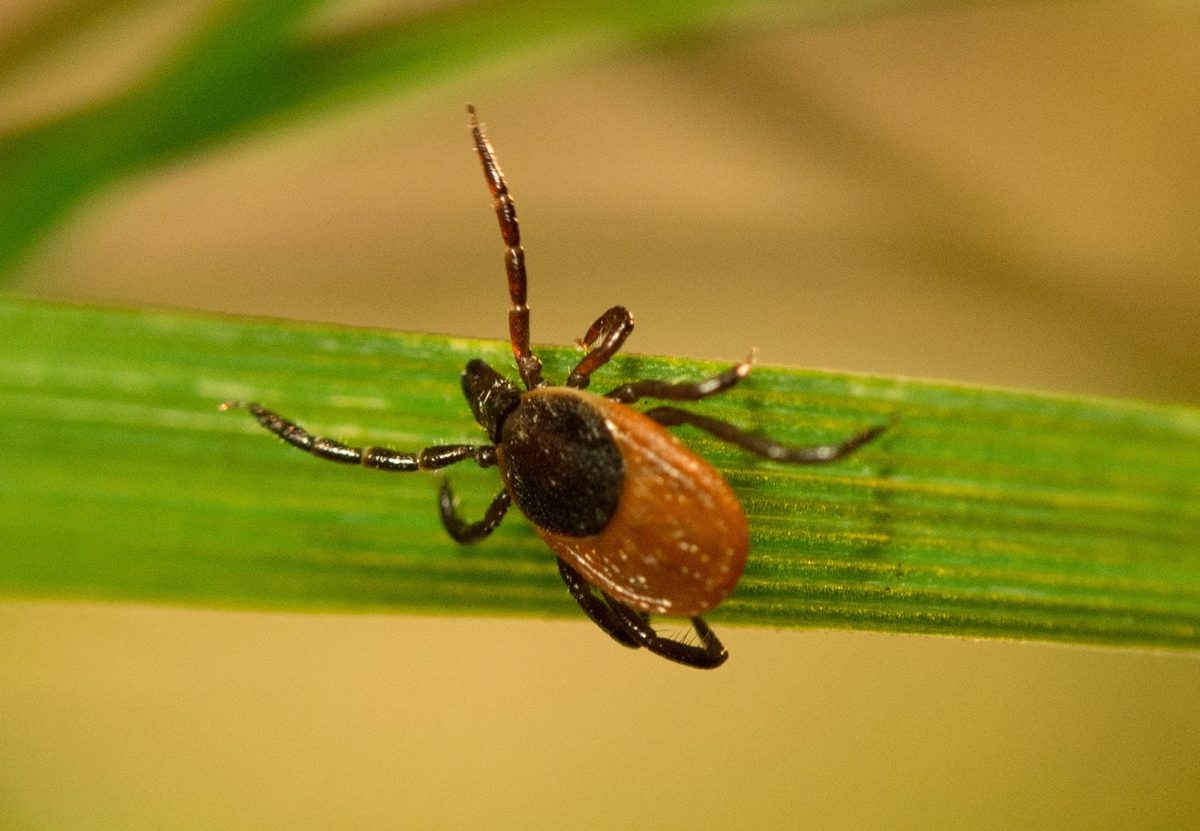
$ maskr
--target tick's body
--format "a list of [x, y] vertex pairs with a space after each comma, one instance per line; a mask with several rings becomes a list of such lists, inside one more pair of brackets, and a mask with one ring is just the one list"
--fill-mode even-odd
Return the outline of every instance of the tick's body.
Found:
[[507, 491], [550, 548], [593, 586], [612, 599], [643, 612], [689, 617], [705, 614], [732, 592], [744, 570], [749, 540], [745, 516], [735, 495], [718, 472], [653, 420], [627, 406], [584, 391], [567, 388], [544, 387], [525, 393], [517, 410], [506, 421], [497, 456]]
[[[728, 654], [701, 617], [732, 593], [745, 567], [749, 541], [746, 519], [736, 496], [718, 472], [667, 432], [666, 427], [688, 424], [775, 462], [822, 463], [842, 458], [884, 431], [876, 426], [835, 445], [789, 447], [743, 431], [727, 423], [666, 405], [638, 413], [629, 406], [643, 398], [692, 402], [725, 391], [748, 375], [749, 359], [699, 383], [643, 380], [622, 384], [603, 396], [585, 392], [592, 374], [618, 351], [634, 327], [630, 313], [615, 306], [599, 317], [580, 342], [585, 353], [563, 387], [548, 386], [541, 376], [541, 363], [530, 347], [525, 265], [514, 205], [473, 109], [469, 108], [474, 141], [494, 202], [504, 243], [510, 302], [510, 339], [524, 391], [480, 360], [469, 361], [462, 377], [463, 392], [493, 444], [434, 446], [413, 454], [379, 447], [356, 448], [310, 434], [294, 422], [254, 403], [226, 402], [222, 408], [245, 406], [267, 428], [289, 443], [320, 458], [392, 471], [433, 470], [472, 458], [481, 467], [498, 466], [505, 486], [478, 522], [463, 521], [447, 481], [443, 481], [439, 502], [443, 524], [459, 543], [473, 543], [492, 533], [514, 501], [558, 558], [560, 573], [570, 592], [587, 615], [617, 641], [694, 667], [709, 668], [723, 664]], [[659, 636], [648, 621], [650, 613], [689, 618], [701, 643], [691, 644]]]

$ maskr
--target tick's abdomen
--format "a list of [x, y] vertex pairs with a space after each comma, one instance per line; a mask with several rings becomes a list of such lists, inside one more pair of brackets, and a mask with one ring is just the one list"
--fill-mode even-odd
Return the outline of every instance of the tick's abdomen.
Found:
[[[675, 616], [704, 615], [732, 592], [743, 572], [749, 545], [747, 524], [739, 501], [719, 473], [654, 421], [624, 405], [580, 390], [554, 388], [529, 391], [506, 423], [497, 455], [512, 497], [553, 551], [604, 593], [618, 601], [639, 610]], [[605, 521], [589, 500], [603, 497]], [[568, 523], [560, 513], [578, 511], [583, 519]], [[586, 448], [602, 448], [602, 454], [588, 461]], [[590, 491], [586, 498], [569, 491], [575, 485]], [[509, 433], [525, 442], [516, 453]], [[549, 436], [543, 431], [547, 422], [555, 425]], [[575, 441], [581, 445], [563, 453], [563, 448]], [[599, 478], [585, 487], [590, 472]], [[570, 431], [583, 425], [583, 434]]]

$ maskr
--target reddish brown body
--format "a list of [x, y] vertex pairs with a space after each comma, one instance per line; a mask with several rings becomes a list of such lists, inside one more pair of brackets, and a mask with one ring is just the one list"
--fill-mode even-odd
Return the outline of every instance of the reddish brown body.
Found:
[[[523, 397], [572, 396], [601, 416], [624, 461], [624, 473], [614, 514], [599, 533], [583, 537], [550, 531], [534, 523], [535, 530], [550, 548], [602, 592], [635, 609], [674, 616], [695, 617], [712, 609], [732, 592], [744, 570], [749, 544], [747, 524], [743, 510], [729, 485], [711, 465], [687, 448], [658, 423], [624, 405], [582, 390], [554, 387], [527, 391]], [[503, 443], [497, 447], [499, 465], [510, 485]]]

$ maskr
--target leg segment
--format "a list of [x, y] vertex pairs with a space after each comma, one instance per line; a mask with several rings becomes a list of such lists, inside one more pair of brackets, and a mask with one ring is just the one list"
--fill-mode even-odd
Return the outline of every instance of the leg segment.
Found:
[[698, 382], [675, 382], [656, 380], [642, 380], [624, 384], [607, 393], [606, 397], [628, 405], [642, 398], [654, 398], [669, 400], [696, 401], [720, 393], [732, 387], [749, 374], [755, 356], [753, 352], [749, 357], [720, 374]]
[[456, 511], [456, 501], [448, 480], [444, 480], [441, 487], [439, 498], [440, 513], [443, 524], [451, 538], [461, 544], [471, 544], [483, 539], [491, 534], [501, 522], [511, 504], [511, 497], [506, 490], [501, 491], [493, 500], [482, 519], [468, 524]]
[[662, 657], [694, 668], [709, 669], [718, 667], [728, 659], [728, 652], [718, 638], [700, 617], [692, 617], [691, 621], [700, 640], [700, 645], [688, 644], [658, 635], [647, 619], [635, 611], [609, 598], [609, 606], [629, 634], [642, 646]]
[[240, 408], [248, 409], [262, 426], [292, 445], [319, 458], [342, 463], [357, 464], [376, 469], [397, 472], [438, 469], [470, 458], [483, 468], [497, 464], [494, 446], [464, 445], [448, 445], [425, 448], [417, 453], [406, 453], [383, 447], [352, 447], [330, 439], [312, 435], [299, 425], [253, 402], [229, 401], [220, 405], [221, 410]]
[[617, 306], [609, 309], [594, 322], [578, 345], [588, 350], [567, 379], [566, 386], [582, 389], [587, 387], [590, 381], [590, 375], [610, 360], [613, 355], [619, 350], [633, 329], [633, 316], [623, 307]]
[[595, 594], [581, 575], [560, 558], [558, 562], [560, 574], [570, 593], [588, 617], [606, 633], [621, 645], [631, 648], [638, 648], [640, 644], [627, 631], [605, 600]]
[[721, 665], [728, 657], [728, 653], [716, 636], [700, 617], [692, 618], [692, 623], [701, 641], [700, 645], [687, 644], [659, 636], [651, 625], [647, 615], [621, 604], [605, 595], [597, 595], [577, 571], [560, 558], [559, 563], [560, 573], [569, 591], [589, 618], [618, 643], [630, 648], [645, 647], [650, 651], [670, 660], [697, 668], [714, 668]]
[[673, 407], [657, 407], [643, 413], [663, 426], [690, 425], [757, 455], [778, 462], [808, 464], [831, 462], [843, 458], [875, 438], [887, 429], [889, 425], [880, 425], [872, 427], [836, 444], [799, 447], [782, 444], [766, 438], [743, 431], [729, 423]]
[[543, 385], [541, 374], [541, 361], [532, 352], [529, 341], [529, 311], [526, 294], [527, 281], [524, 250], [521, 243], [515, 205], [510, 195], [503, 175], [496, 161], [494, 152], [485, 134], [473, 105], [467, 105], [474, 144], [483, 168], [489, 190], [494, 200], [494, 206], [505, 246], [505, 260], [510, 302], [509, 320], [510, 340], [521, 378], [528, 390]]

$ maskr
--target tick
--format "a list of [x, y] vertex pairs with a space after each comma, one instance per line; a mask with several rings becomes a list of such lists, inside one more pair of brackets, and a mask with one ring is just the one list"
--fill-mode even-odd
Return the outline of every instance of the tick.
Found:
[[[837, 444], [792, 447], [744, 431], [728, 423], [673, 406], [632, 409], [640, 400], [697, 401], [729, 390], [750, 373], [750, 358], [701, 381], [634, 380], [601, 395], [586, 391], [592, 375], [617, 353], [634, 328], [632, 314], [620, 305], [606, 310], [579, 341], [584, 353], [563, 386], [550, 385], [542, 376], [542, 363], [530, 347], [526, 267], [514, 202], [473, 106], [468, 108], [472, 138], [491, 194], [505, 248], [511, 345], [523, 389], [479, 359], [470, 360], [461, 377], [462, 390], [491, 444], [431, 446], [413, 454], [382, 447], [355, 447], [311, 434], [296, 423], [254, 402], [229, 401], [220, 408], [246, 408], [266, 430], [318, 458], [393, 472], [429, 471], [470, 459], [482, 467], [498, 466], [504, 486], [478, 521], [466, 521], [459, 515], [449, 481], [443, 480], [439, 496], [440, 517], [449, 535], [462, 545], [478, 542], [493, 532], [514, 502], [557, 558], [560, 576], [585, 614], [618, 643], [697, 668], [717, 668], [729, 654], [702, 616], [722, 602], [735, 588], [744, 570], [749, 544], [747, 521], [736, 495], [715, 468], [672, 436], [665, 428], [687, 424], [773, 462], [811, 464], [838, 461], [879, 435], [887, 426], [871, 427]], [[691, 643], [658, 635], [650, 621], [650, 614], [689, 619], [699, 642]]]

